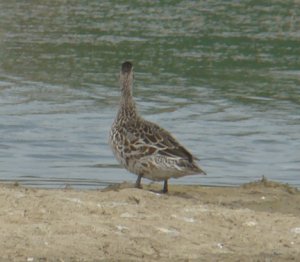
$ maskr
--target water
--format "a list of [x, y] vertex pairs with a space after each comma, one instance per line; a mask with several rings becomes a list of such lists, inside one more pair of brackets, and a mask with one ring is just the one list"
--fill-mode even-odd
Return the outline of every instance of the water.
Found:
[[264, 177], [300, 187], [300, 2], [278, 0], [268, 4], [257, 1], [170, 1], [163, 3], [156, 1], [23, 1], [1, 0], [0, 8], [0, 181], [18, 181], [31, 186], [62, 187], [66, 185], [86, 188], [99, 187], [124, 181], [135, 181], [136, 177], [119, 167], [108, 146], [108, 132], [116, 112], [119, 98], [118, 75], [120, 64], [127, 59], [133, 61], [135, 68], [135, 86], [134, 93], [141, 114], [168, 129], [201, 160], [200, 164], [207, 173], [207, 177], [191, 176], [172, 181], [172, 183], [218, 185], [237, 185]]

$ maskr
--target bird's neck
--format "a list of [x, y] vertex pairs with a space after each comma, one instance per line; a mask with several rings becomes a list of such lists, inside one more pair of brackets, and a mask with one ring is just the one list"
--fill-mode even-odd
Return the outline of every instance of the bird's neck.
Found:
[[121, 117], [125, 118], [129, 120], [132, 119], [134, 119], [138, 116], [136, 106], [132, 96], [132, 90], [131, 86], [127, 86], [125, 85], [121, 87], [121, 93], [122, 91], [120, 102], [120, 106], [118, 114], [119, 117]]

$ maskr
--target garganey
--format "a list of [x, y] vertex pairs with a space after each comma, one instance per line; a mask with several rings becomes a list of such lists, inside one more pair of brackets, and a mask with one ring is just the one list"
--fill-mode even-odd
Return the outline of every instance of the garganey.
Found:
[[132, 96], [133, 74], [133, 68], [132, 63], [127, 61], [122, 64], [120, 74], [121, 96], [119, 108], [118, 112], [110, 132], [110, 144], [113, 152], [118, 161], [129, 171], [137, 175], [136, 187], [141, 188], [141, 180], [143, 177], [155, 181], [164, 181], [163, 192], [168, 192], [168, 178], [177, 178], [188, 175], [200, 174], [205, 175], [206, 173], [199, 167], [195, 161], [199, 160], [194, 156], [172, 136], [169, 132], [155, 124], [144, 119], [138, 114], [135, 103]]

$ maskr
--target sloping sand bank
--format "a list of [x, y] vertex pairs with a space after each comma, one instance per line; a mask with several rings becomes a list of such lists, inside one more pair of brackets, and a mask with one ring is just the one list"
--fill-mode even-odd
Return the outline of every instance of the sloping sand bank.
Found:
[[103, 260], [150, 261], [295, 261], [300, 258], [300, 193], [295, 189], [284, 185], [264, 180], [235, 188], [190, 186], [169, 186], [170, 194], [164, 195], [150, 191], [158, 188], [154, 185], [149, 186], [144, 189], [126, 188], [127, 184], [102, 191], [82, 191], [70, 189], [56, 190], [33, 189], [10, 185], [0, 185], [0, 260], [15, 261], [99, 261]]

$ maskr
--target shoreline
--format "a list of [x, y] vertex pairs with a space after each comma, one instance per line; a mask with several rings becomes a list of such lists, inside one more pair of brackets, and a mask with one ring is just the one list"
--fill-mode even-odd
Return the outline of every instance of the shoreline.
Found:
[[161, 188], [160, 183], [145, 185], [143, 190], [132, 188], [132, 184], [124, 183], [101, 190], [81, 190], [69, 188], [59, 189], [42, 189], [9, 184], [0, 184], [0, 221], [1, 225], [0, 244], [0, 259], [12, 261], [92, 261], [108, 260], [153, 261], [239, 261], [263, 261], [267, 260], [278, 261], [294, 260], [300, 256], [300, 191], [296, 188], [268, 180], [264, 179], [235, 187], [221, 187], [178, 185], [170, 184], [169, 194], [158, 193]]
[[[34, 177], [29, 179], [0, 179], [0, 185], [14, 185], [23, 187], [39, 189], [62, 190], [66, 188], [76, 190], [98, 190], [100, 191], [105, 190], [108, 188], [112, 188], [133, 187], [136, 180], [134, 179], [127, 181], [120, 182], [110, 181], [104, 181], [92, 179], [73, 178], [69, 179], [49, 178]], [[292, 188], [300, 189], [300, 185], [296, 184], [290, 184], [286, 182], [278, 180], [272, 180], [263, 176], [261, 178], [240, 184], [214, 184], [192, 183], [183, 183], [173, 182], [177, 179], [171, 179], [168, 184], [172, 187], [189, 186], [194, 186], [214, 188], [237, 188], [248, 184], [260, 182], [265, 181], [275, 183], [282, 185], [286, 185]], [[145, 179], [142, 184], [146, 189], [151, 187], [155, 188], [157, 184], [159, 189], [159, 185], [163, 186], [163, 181], [153, 181]]]

